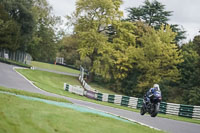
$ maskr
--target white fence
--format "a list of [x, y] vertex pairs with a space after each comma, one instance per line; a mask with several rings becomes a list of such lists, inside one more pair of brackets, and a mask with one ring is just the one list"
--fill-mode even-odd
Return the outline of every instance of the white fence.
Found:
[[20, 51], [16, 51], [14, 52], [4, 49], [0, 49], [0, 57], [3, 58], [19, 62], [26, 64], [30, 64], [30, 63], [32, 59], [31, 55], [28, 54], [28, 53]]

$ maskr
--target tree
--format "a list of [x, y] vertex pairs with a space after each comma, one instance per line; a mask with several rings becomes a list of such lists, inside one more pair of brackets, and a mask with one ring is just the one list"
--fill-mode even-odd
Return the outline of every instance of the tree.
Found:
[[78, 50], [82, 59], [89, 57], [91, 62], [90, 69], [89, 67], [90, 73], [90, 80], [94, 79], [93, 78], [94, 72], [96, 68], [94, 67], [94, 63], [97, 58], [102, 55], [102, 51], [108, 45], [108, 38], [105, 33], [106, 30], [108, 26], [112, 25], [113, 21], [118, 20], [119, 20], [122, 15], [122, 12], [118, 10], [122, 2], [121, 0], [100, 0], [102, 1], [96, 0], [78, 0], [76, 3], [76, 11], [74, 14], [75, 20], [76, 20], [74, 24], [74, 31], [77, 35], [79, 37], [79, 41], [80, 45]]
[[1, 43], [0, 48], [2, 48], [9, 49], [14, 51], [18, 49], [20, 46], [19, 42], [20, 32], [20, 28], [18, 24], [13, 20], [10, 18], [8, 12], [5, 11], [2, 5], [0, 5], [0, 45]]
[[57, 36], [56, 35], [56, 31], [55, 26], [60, 22], [60, 18], [53, 15], [52, 12], [52, 8], [48, 3], [46, 0], [34, 0], [34, 6], [32, 6], [31, 11], [33, 15], [36, 25], [34, 29], [33, 36], [33, 38], [31, 44], [28, 48], [28, 51], [32, 56], [34, 60], [42, 61], [47, 62], [54, 62], [56, 57], [56, 55], [58, 48], [57, 44], [58, 40]]
[[200, 56], [198, 53], [198, 37], [200, 36], [195, 36], [194, 40], [193, 41], [183, 45], [181, 48], [183, 54], [184, 62], [179, 65], [179, 68], [181, 73], [181, 77], [179, 85], [179, 89], [180, 87], [182, 89], [180, 93], [179, 93], [182, 97], [182, 102], [186, 104], [191, 104], [200, 105], [199, 100], [198, 100], [200, 96], [200, 77], [199, 79], [200, 71], [199, 65], [200, 63]]
[[200, 100], [199, 102], [200, 96], [200, 87], [192, 87], [189, 94], [189, 102], [186, 103], [193, 105], [198, 105], [199, 107], [200, 103]]
[[[132, 34], [135, 28], [130, 22], [115, 21], [112, 26], [115, 32], [112, 36], [108, 41], [107, 45], [103, 48], [102, 49], [101, 55], [95, 62], [95, 64], [96, 72], [101, 74], [105, 79], [110, 80], [116, 80], [118, 81], [122, 79], [127, 76], [129, 70], [133, 68], [132, 63], [133, 65], [134, 59], [130, 59], [130, 56], [139, 56], [135, 53], [141, 52], [138, 50], [137, 52], [136, 47], [135, 38], [136, 38], [134, 34]], [[130, 54], [133, 52], [135, 54]]]
[[193, 42], [195, 46], [194, 46], [197, 51], [197, 52], [199, 55], [200, 57], [200, 35], [198, 35], [194, 37]]
[[129, 20], [134, 22], [139, 20], [142, 21], [146, 22], [149, 26], [152, 26], [156, 28], [154, 29], [158, 29], [160, 28], [162, 24], [166, 24], [169, 19], [168, 17], [171, 16], [172, 11], [165, 11], [165, 5], [162, 4], [155, 0], [152, 3], [148, 0], [146, 0], [143, 6], [136, 8], [137, 7], [132, 8], [128, 8], [127, 11], [129, 12], [128, 19]]
[[[159, 2], [155, 0], [151, 2], [149, 0], [145, 0], [144, 5], [139, 7], [128, 8], [127, 10], [129, 14], [128, 13], [128, 17], [126, 20], [133, 22], [137, 21], [141, 21], [146, 23], [150, 26], [154, 27], [156, 30], [160, 29], [161, 25], [165, 25], [168, 24], [169, 18], [172, 14], [172, 11], [165, 11], [165, 5], [164, 5]], [[184, 34], [185, 34], [185, 31], [177, 27], [179, 26], [175, 24], [176, 25], [171, 25], [172, 30], [177, 33], [175, 40], [177, 43], [183, 39], [185, 39], [186, 38]]]
[[176, 34], [171, 30], [169, 26], [167, 26], [164, 30], [164, 26], [162, 26], [160, 30], [156, 31], [152, 30], [152, 32], [150, 33], [146, 33], [141, 39], [143, 50], [143, 55], [141, 55], [141, 59], [139, 61], [138, 67], [142, 74], [141, 75], [138, 80], [139, 80], [139, 82], [138, 86], [141, 88], [147, 88], [151, 87], [153, 83], [158, 83], [164, 80], [174, 81], [178, 80], [179, 72], [177, 68], [177, 65], [181, 63], [183, 61], [180, 52], [175, 44], [173, 44], [173, 40]]
[[57, 43], [60, 38], [57, 36], [59, 32], [56, 27], [60, 22], [60, 18], [53, 15], [52, 13], [52, 9], [46, 0], [14, 0], [16, 1], [10, 0], [0, 0], [0, 26], [1, 24], [0, 31], [0, 47], [8, 49], [15, 51], [16, 50], [21, 50], [27, 52], [31, 54], [33, 58], [40, 61], [51, 62], [55, 61], [58, 45], [57, 47]]
[[77, 42], [78, 38], [74, 35], [71, 35], [70, 37], [69, 35], [64, 37], [63, 38], [59, 43], [60, 49], [59, 47], [59, 52], [61, 57], [64, 57], [64, 59], [66, 63], [66, 64], [71, 65], [76, 65], [76, 61], [77, 63], [79, 59], [80, 61], [80, 56], [78, 52], [77, 53], [78, 45], [78, 40]]
[[[17, 37], [19, 39], [18, 42], [20, 47], [18, 47], [22, 50], [26, 51], [27, 49], [27, 47], [30, 43], [31, 42], [34, 25], [34, 21], [33, 16], [30, 10], [32, 6], [32, 0], [28, 1], [24, 0], [15, 0], [17, 1], [9, 0], [2, 0], [0, 3], [0, 4], [7, 13], [8, 14], [12, 24], [9, 25], [9, 28], [13, 28], [14, 31], [14, 28], [17, 32], [15, 33], [18, 34]], [[8, 36], [7, 38], [9, 38]]]
[[182, 26], [180, 27], [179, 25], [175, 24], [171, 24], [170, 26], [173, 32], [177, 33], [177, 34], [174, 40], [175, 40], [176, 43], [181, 43], [182, 40], [186, 39], [185, 32], [186, 34], [186, 32]]
[[3, 20], [4, 25], [2, 28], [4, 27], [5, 32], [3, 33], [2, 34], [4, 42], [4, 46], [7, 45], [9, 49], [14, 50], [20, 49], [25, 51], [26, 50], [28, 45], [30, 44], [32, 36], [34, 25], [34, 20], [32, 15], [29, 9], [32, 7], [32, 1], [18, 0], [14, 1], [10, 0], [2, 0], [0, 3], [0, 9], [2, 14], [1, 16]]

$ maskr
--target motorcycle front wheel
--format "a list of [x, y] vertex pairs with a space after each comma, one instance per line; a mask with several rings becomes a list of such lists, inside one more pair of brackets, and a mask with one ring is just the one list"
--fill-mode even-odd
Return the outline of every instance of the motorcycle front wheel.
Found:
[[151, 117], [156, 117], [159, 111], [159, 108], [160, 104], [158, 103], [159, 104], [154, 104], [154, 109], [152, 113], [151, 112]]
[[140, 114], [143, 115], [147, 112], [146, 111], [144, 105], [144, 103], [142, 107], [140, 110]]

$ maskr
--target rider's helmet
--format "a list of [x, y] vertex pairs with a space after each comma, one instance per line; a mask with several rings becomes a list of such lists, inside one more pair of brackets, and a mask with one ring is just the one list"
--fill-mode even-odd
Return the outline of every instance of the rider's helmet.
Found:
[[154, 87], [155, 91], [160, 91], [159, 85], [158, 84], [154, 84], [153, 89]]

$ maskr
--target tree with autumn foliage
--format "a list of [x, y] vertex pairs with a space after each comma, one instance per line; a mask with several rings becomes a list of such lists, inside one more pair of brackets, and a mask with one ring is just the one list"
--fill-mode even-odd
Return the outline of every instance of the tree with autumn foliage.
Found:
[[122, 12], [118, 10], [122, 2], [121, 0], [100, 0], [102, 1], [96, 0], [78, 0], [76, 3], [76, 10], [74, 14], [73, 19], [75, 18], [74, 27], [74, 31], [77, 35], [79, 39], [79, 43], [80, 43], [78, 50], [82, 59], [83, 59], [87, 57], [90, 59], [91, 63], [89, 70], [90, 70], [90, 80], [92, 80], [95, 70], [96, 69], [94, 64], [98, 57], [101, 56], [102, 50], [108, 45], [108, 38], [105, 33], [106, 30], [109, 25], [112, 25], [113, 21], [120, 20], [121, 15], [122, 17]]

